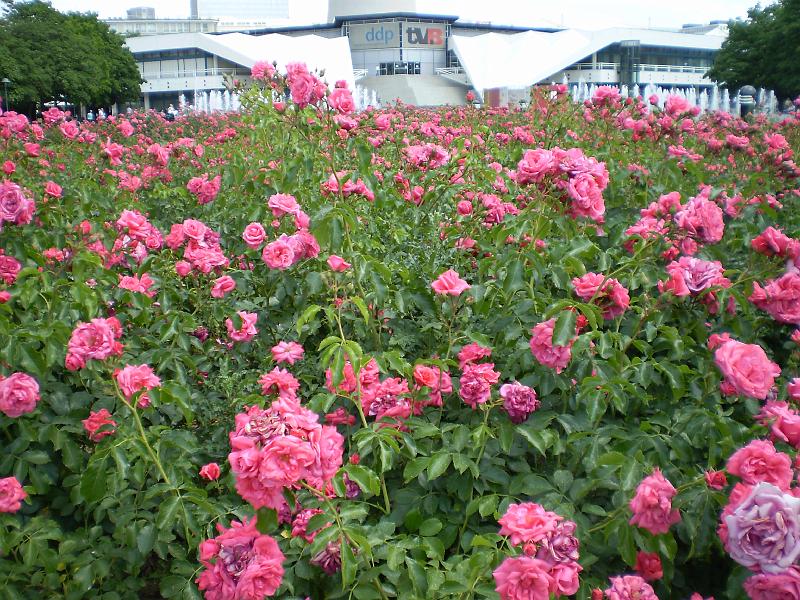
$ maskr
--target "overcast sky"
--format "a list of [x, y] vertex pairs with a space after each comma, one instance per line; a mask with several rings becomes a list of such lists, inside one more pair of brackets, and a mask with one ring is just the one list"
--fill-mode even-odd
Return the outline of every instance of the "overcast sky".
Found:
[[[456, 14], [465, 19], [527, 25], [547, 22], [568, 27], [599, 28], [611, 26], [678, 27], [685, 23], [705, 23], [711, 20], [745, 17], [748, 9], [759, 0], [672, 0], [656, 2], [644, 0], [543, 0], [437, 0], [419, 3], [432, 12], [443, 14]], [[126, 9], [136, 6], [155, 6], [157, 17], [187, 17], [189, 12], [190, 0], [50, 0], [56, 9], [97, 12], [101, 18], [124, 17]], [[323, 0], [290, 0], [290, 18], [299, 24], [325, 21], [328, 3]], [[369, 0], [364, 0], [365, 12], [368, 12]], [[770, 4], [769, 0], [762, 0], [762, 4]]]

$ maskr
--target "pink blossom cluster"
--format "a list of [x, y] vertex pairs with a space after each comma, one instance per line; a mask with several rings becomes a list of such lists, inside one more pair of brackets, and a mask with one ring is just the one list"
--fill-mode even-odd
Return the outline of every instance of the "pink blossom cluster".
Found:
[[188, 191], [196, 197], [199, 204], [207, 204], [213, 201], [217, 196], [220, 190], [221, 182], [221, 177], [219, 174], [210, 180], [208, 174], [201, 174], [203, 175], [191, 178], [187, 184]]
[[459, 364], [462, 374], [460, 380], [459, 395], [464, 402], [475, 410], [479, 404], [483, 404], [490, 400], [492, 386], [498, 382], [501, 374], [494, 370], [494, 363], [478, 363], [480, 359], [491, 357], [491, 349], [480, 346], [476, 342], [463, 347], [459, 353]]
[[235, 429], [229, 435], [232, 450], [228, 459], [236, 479], [236, 488], [239, 494], [256, 508], [267, 507], [280, 510], [285, 502], [283, 490], [299, 486], [302, 481], [317, 489], [323, 490], [342, 464], [343, 439], [334, 426], [320, 425], [316, 414], [300, 405], [299, 401], [282, 397], [275, 400], [267, 410], [254, 406], [236, 416]]
[[65, 365], [68, 370], [74, 371], [84, 368], [88, 360], [104, 360], [112, 356], [121, 356], [123, 349], [122, 343], [118, 341], [122, 334], [122, 326], [116, 317], [109, 318], [97, 318], [88, 323], [79, 323], [73, 331], [68, 344]]
[[594, 157], [586, 156], [580, 148], [563, 149], [555, 147], [551, 150], [539, 148], [526, 150], [518, 164], [515, 177], [518, 185], [535, 184], [541, 185], [550, 182], [565, 195], [565, 199], [570, 201], [570, 213], [575, 217], [586, 217], [602, 224], [604, 220], [605, 206], [602, 194], [608, 184], [609, 175], [604, 163], [597, 161]]
[[173, 224], [170, 231], [165, 240], [168, 247], [175, 251], [185, 244], [183, 259], [176, 263], [176, 271], [182, 277], [187, 276], [193, 269], [205, 274], [227, 267], [230, 263], [219, 243], [221, 236], [202, 222], [194, 219], [187, 219], [179, 224]]
[[349, 177], [347, 171], [338, 171], [335, 175], [331, 174], [327, 181], [321, 184], [321, 190], [323, 194], [328, 195], [341, 193], [345, 198], [353, 195], [362, 197], [371, 202], [375, 200], [375, 195], [373, 191], [369, 189], [363, 179], [357, 178], [355, 181]]
[[444, 148], [436, 144], [430, 143], [410, 145], [402, 150], [409, 164], [417, 168], [425, 170], [439, 168], [447, 164], [450, 159], [450, 153]]
[[303, 63], [290, 63], [286, 65], [287, 74], [286, 78], [292, 100], [301, 109], [309, 105], [315, 105], [326, 96], [327, 90], [326, 84], [308, 70], [307, 66]]
[[595, 304], [602, 310], [604, 319], [613, 319], [623, 314], [627, 308], [630, 302], [628, 290], [615, 279], [599, 274], [590, 272], [580, 277], [573, 278], [572, 283], [576, 293], [582, 300]]
[[583, 570], [579, 563], [579, 542], [575, 536], [576, 524], [553, 512], [545, 510], [541, 505], [529, 501], [518, 504], [511, 504], [504, 515], [498, 521], [501, 526], [499, 535], [509, 536], [512, 546], [522, 546], [523, 555], [506, 558], [494, 572], [496, 589], [502, 600], [544, 600], [575, 594], [579, 587], [579, 573]]
[[[155, 226], [150, 223], [146, 216], [135, 210], [124, 209], [116, 222], [117, 235], [111, 253], [106, 256], [106, 267], [122, 263], [127, 255], [133, 258], [140, 265], [151, 251], [159, 250], [163, 244], [162, 234]], [[105, 248], [96, 248], [103, 255]]]
[[258, 531], [256, 527], [256, 518], [248, 520], [244, 518], [241, 523], [234, 520], [229, 528], [216, 524], [220, 535], [204, 541], [200, 545], [200, 561], [204, 568], [196, 581], [206, 600], [262, 600], [266, 597], [274, 596], [281, 584], [284, 573], [283, 562], [285, 558], [275, 539]]

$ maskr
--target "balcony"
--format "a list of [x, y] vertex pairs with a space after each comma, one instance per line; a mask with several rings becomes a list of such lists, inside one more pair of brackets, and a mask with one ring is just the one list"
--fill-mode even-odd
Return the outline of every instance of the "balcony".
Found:
[[225, 87], [224, 82], [224, 75], [236, 77], [248, 77], [250, 73], [249, 69], [229, 67], [231, 68], [222, 68], [198, 70], [182, 70], [172, 71], [142, 72], [142, 77], [145, 81], [141, 86], [142, 93], [222, 89]]
[[[638, 69], [638, 83], [645, 85], [649, 83], [660, 85], [711, 85], [711, 81], [705, 77], [708, 67], [684, 65], [664, 65], [641, 63]], [[547, 80], [561, 81], [566, 74], [570, 83], [581, 81], [588, 83], [619, 83], [619, 64], [606, 62], [589, 63], [589, 62], [575, 64]]]

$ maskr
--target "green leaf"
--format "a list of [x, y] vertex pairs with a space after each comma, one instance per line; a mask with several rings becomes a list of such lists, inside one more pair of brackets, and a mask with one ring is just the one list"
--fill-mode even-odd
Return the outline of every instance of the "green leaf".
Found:
[[440, 520], [435, 518], [429, 518], [421, 523], [419, 529], [419, 534], [426, 537], [429, 536], [433, 536], [437, 534], [441, 531], [443, 526]]
[[436, 454], [430, 459], [430, 463], [427, 470], [428, 479], [431, 480], [435, 479], [442, 475], [447, 469], [451, 461], [451, 455], [447, 452], [441, 452]]
[[137, 547], [142, 554], [147, 555], [152, 550], [155, 539], [155, 528], [153, 524], [149, 523], [140, 529], [136, 537]]
[[177, 514], [180, 502], [176, 495], [172, 495], [162, 503], [159, 509], [156, 521], [156, 525], [159, 530], [171, 530], [175, 524], [175, 518]]
[[561, 313], [557, 319], [553, 331], [552, 344], [556, 346], [566, 346], [573, 337], [575, 337], [576, 321], [577, 317], [575, 311], [568, 310]]
[[277, 529], [278, 525], [278, 515], [277, 510], [265, 507], [261, 507], [256, 511], [257, 519], [257, 528], [260, 533], [265, 534], [271, 533]]
[[566, 492], [569, 488], [572, 483], [573, 479], [573, 475], [570, 471], [562, 470], [558, 470], [553, 473], [553, 480], [557, 488], [562, 492]]
[[347, 539], [340, 539], [341, 548], [340, 552], [341, 560], [341, 569], [343, 589], [346, 589], [355, 579], [357, 571], [357, 565], [355, 557]]
[[82, 497], [89, 502], [95, 502], [99, 500], [104, 496], [107, 489], [107, 474], [105, 468], [106, 457], [91, 461], [81, 477], [80, 492]]
[[369, 312], [366, 304], [362, 298], [358, 297], [352, 297], [351, 300], [356, 305], [360, 312], [363, 318], [365, 323], [369, 324]]
[[364, 492], [368, 492], [374, 495], [380, 494], [380, 481], [379, 476], [369, 469], [360, 465], [348, 464], [343, 469], [350, 479], [356, 483]]
[[429, 457], [417, 457], [406, 464], [403, 474], [404, 481], [407, 482], [417, 477], [430, 464], [431, 458]]
[[316, 316], [316, 314], [320, 311], [322, 307], [318, 305], [314, 304], [307, 307], [297, 320], [296, 326], [296, 330], [299, 335], [302, 331], [303, 326]]

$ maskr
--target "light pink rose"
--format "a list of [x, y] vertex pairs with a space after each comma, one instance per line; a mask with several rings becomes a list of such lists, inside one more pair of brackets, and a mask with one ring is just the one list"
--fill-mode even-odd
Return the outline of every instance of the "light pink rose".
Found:
[[0, 377], [0, 411], [12, 419], [34, 411], [40, 398], [38, 382], [32, 377], [24, 373], [17, 372], [5, 378]]
[[217, 278], [214, 282], [211, 292], [211, 296], [215, 298], [222, 298], [227, 294], [236, 288], [236, 281], [231, 277], [227, 275]]
[[461, 279], [456, 271], [450, 269], [441, 274], [431, 285], [433, 289], [437, 294], [444, 295], [458, 296], [471, 287], [467, 282]]
[[340, 257], [336, 255], [330, 255], [327, 261], [328, 266], [335, 272], [343, 272], [349, 269], [352, 265], [344, 260]]
[[259, 222], [253, 222], [247, 225], [242, 235], [242, 237], [246, 244], [252, 249], [258, 249], [266, 238], [266, 233], [264, 228]]
[[753, 344], [745, 344], [735, 340], [729, 340], [718, 347], [715, 352], [715, 362], [728, 382], [733, 386], [737, 393], [761, 400], [765, 399], [773, 386], [775, 378], [780, 375], [780, 367], [769, 359], [764, 351], [760, 346]]

